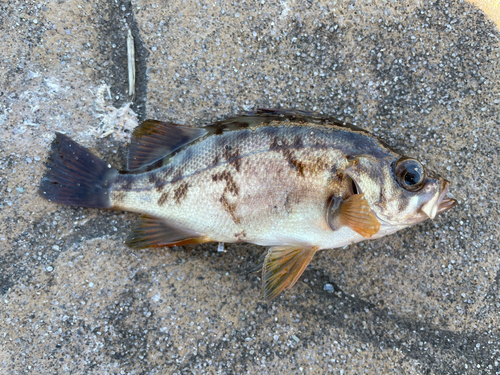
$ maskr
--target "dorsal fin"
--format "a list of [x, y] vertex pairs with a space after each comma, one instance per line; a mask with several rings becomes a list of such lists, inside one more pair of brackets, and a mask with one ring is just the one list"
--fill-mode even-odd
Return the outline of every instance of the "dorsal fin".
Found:
[[182, 246], [190, 244], [196, 244], [200, 243], [211, 242], [209, 238], [193, 231], [188, 230], [170, 225], [162, 219], [145, 215], [143, 215], [136, 222], [132, 231], [126, 241], [126, 244], [130, 247], [140, 249], [150, 247], [163, 247]]
[[366, 131], [353, 125], [343, 122], [332, 117], [329, 117], [313, 112], [297, 110], [293, 110], [266, 108], [260, 108], [256, 110], [248, 112], [239, 116], [217, 121], [207, 127], [222, 127], [226, 130], [238, 130], [242, 128], [262, 126], [274, 121], [285, 120], [296, 122], [306, 122], [321, 125], [331, 125], [350, 128], [359, 131], [366, 132]]
[[207, 134], [207, 129], [189, 127], [153, 120], [147, 120], [134, 129], [128, 154], [127, 167], [129, 171], [137, 171], [160, 160], [186, 145]]

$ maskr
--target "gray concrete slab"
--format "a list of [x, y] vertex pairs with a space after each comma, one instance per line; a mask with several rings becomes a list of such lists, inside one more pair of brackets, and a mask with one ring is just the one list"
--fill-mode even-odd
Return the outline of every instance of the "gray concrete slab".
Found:
[[[500, 95], [499, 32], [480, 10], [464, 1], [395, 3], [333, 1], [283, 1], [204, 2], [192, 1], [58, 1], [13, 1], [0, 5], [0, 294], [0, 368], [2, 373], [145, 373], [312, 373], [500, 374], [500, 276], [498, 172], [500, 161]], [[377, 241], [319, 253], [294, 288], [268, 304], [260, 301], [260, 279], [246, 273], [264, 249], [253, 245], [226, 245], [226, 253], [217, 253], [217, 243], [162, 250], [131, 250], [123, 244], [135, 214], [60, 206], [44, 201], [35, 194], [54, 132], [62, 130], [114, 165], [124, 169], [127, 145], [124, 137], [98, 137], [105, 129], [127, 130], [145, 117], [199, 125], [259, 107], [297, 108], [331, 114], [372, 131], [403, 152], [417, 157], [449, 179], [458, 207], [434, 220]], [[134, 100], [128, 97], [126, 37], [129, 27], [135, 39], [137, 80]]]

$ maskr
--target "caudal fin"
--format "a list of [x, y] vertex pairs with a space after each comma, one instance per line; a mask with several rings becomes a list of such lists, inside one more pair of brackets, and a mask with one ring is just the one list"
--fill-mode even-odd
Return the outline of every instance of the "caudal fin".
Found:
[[40, 184], [39, 193], [44, 199], [62, 204], [86, 207], [105, 208], [111, 208], [110, 187], [118, 172], [118, 171], [64, 134], [56, 133], [56, 137], [51, 146], [51, 153], [48, 158], [47, 164], [47, 170]]

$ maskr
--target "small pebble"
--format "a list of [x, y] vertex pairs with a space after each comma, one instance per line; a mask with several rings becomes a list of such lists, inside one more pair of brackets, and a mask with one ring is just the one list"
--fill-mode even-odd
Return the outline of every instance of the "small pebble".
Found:
[[334, 292], [334, 288], [333, 285], [329, 284], [325, 284], [323, 288], [326, 291], [332, 293]]

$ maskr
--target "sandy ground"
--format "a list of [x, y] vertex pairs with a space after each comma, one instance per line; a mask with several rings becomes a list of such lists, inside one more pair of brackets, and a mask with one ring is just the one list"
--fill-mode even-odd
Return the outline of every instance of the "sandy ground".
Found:
[[[0, 340], [0, 372], [4, 374], [47, 373], [124, 374], [238, 373], [439, 374], [500, 374], [499, 168], [500, 162], [500, 57], [498, 29], [477, 6], [457, 1], [391, 3], [342, 1], [278, 1], [203, 2], [191, 1], [13, 1], [0, 3]], [[258, 107], [298, 108], [331, 114], [374, 132], [405, 153], [417, 157], [449, 179], [459, 206], [434, 220], [379, 240], [319, 253], [294, 288], [268, 304], [260, 300], [260, 278], [246, 273], [265, 249], [250, 245], [226, 245], [226, 253], [219, 253], [215, 244], [160, 250], [133, 251], [123, 244], [136, 215], [54, 205], [39, 198], [36, 193], [54, 131], [65, 132], [116, 166], [124, 169], [127, 146], [125, 137], [98, 137], [105, 129], [128, 130], [146, 117], [198, 125]], [[136, 95], [128, 97], [126, 37], [129, 28], [134, 36], [136, 59]]]

